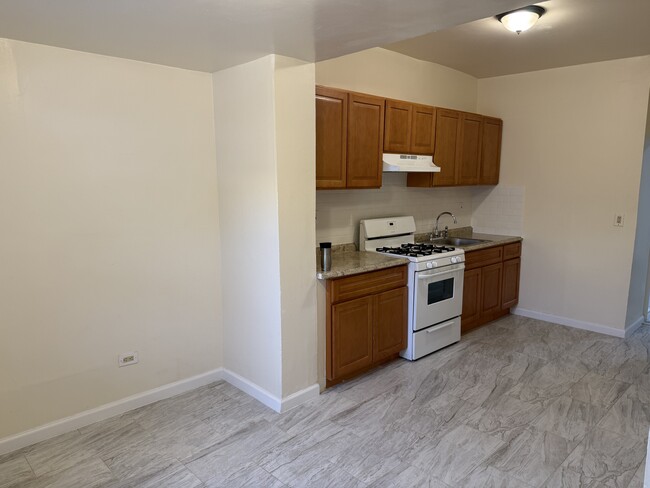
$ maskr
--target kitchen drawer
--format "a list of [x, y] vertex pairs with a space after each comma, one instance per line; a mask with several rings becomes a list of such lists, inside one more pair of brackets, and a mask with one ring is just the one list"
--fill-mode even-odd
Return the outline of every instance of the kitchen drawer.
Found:
[[466, 261], [465, 265], [467, 270], [501, 262], [503, 258], [503, 254], [504, 246], [496, 246], [490, 248], [474, 251], [466, 252], [465, 257]]
[[521, 242], [518, 242], [510, 244], [504, 245], [503, 260], [506, 260], [515, 258], [520, 257], [521, 253]]
[[402, 265], [375, 271], [369, 272], [342, 278], [330, 280], [329, 285], [330, 302], [333, 304], [339, 302], [354, 299], [360, 297], [383, 292], [389, 290], [405, 286], [407, 285], [407, 265]]
[[451, 320], [417, 332], [413, 333], [413, 343], [414, 357], [419, 358], [456, 342], [460, 341], [460, 316]]

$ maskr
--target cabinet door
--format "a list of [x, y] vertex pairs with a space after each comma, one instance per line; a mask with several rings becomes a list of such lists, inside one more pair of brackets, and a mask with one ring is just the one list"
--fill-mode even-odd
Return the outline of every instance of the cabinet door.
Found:
[[373, 350], [372, 346], [373, 314], [374, 296], [369, 296], [340, 303], [332, 307], [332, 348], [331, 352], [332, 376], [331, 380], [353, 373], [371, 365]]
[[460, 185], [476, 185], [479, 183], [480, 171], [481, 137], [482, 139], [482, 116], [476, 114], [462, 113], [460, 123], [460, 132], [457, 163], [458, 167], [458, 178], [457, 183]]
[[410, 103], [394, 100], [386, 100], [385, 126], [384, 139], [384, 152], [395, 153], [408, 153], [410, 150], [410, 142], [412, 125], [412, 113], [413, 107]]
[[375, 296], [376, 304], [373, 344], [373, 361], [377, 361], [395, 354], [406, 348], [407, 344], [408, 295], [407, 287], [403, 287], [397, 289], [384, 292]]
[[384, 99], [372, 96], [350, 93], [348, 101], [348, 122], [346, 183], [348, 188], [381, 188], [384, 121]]
[[495, 185], [499, 183], [501, 143], [502, 137], [502, 120], [490, 117], [483, 117], [482, 128], [482, 138], [481, 161], [480, 177], [479, 184], [488, 185]]
[[481, 306], [481, 268], [464, 271], [463, 299], [463, 303], [461, 319], [461, 332], [464, 333], [474, 328], [477, 324], [480, 316]]
[[521, 260], [519, 258], [503, 261], [503, 273], [502, 296], [502, 308], [506, 309], [518, 304]]
[[502, 271], [503, 267], [502, 263], [498, 263], [481, 268], [481, 314], [487, 314], [500, 311], [502, 307], [501, 297], [502, 277]]
[[456, 154], [460, 130], [460, 112], [446, 109], [437, 109], [436, 114], [436, 125], [435, 144], [434, 163], [441, 167], [441, 172], [433, 174], [433, 186], [450, 186], [456, 184], [457, 158]]
[[411, 132], [410, 151], [414, 154], [429, 155], [434, 153], [435, 131], [435, 108], [430, 106], [420, 105], [413, 105], [412, 115]]
[[339, 188], [344, 188], [346, 184], [347, 121], [348, 93], [343, 91], [317, 86], [316, 91], [316, 189]]

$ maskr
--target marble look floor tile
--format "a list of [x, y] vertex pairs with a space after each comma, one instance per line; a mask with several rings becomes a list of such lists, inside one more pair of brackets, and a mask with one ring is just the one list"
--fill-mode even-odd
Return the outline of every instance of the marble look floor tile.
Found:
[[405, 396], [397, 389], [393, 389], [371, 399], [354, 406], [339, 413], [331, 417], [331, 421], [346, 428], [350, 432], [362, 437], [371, 434], [377, 430], [387, 426], [396, 421], [404, 417], [411, 407], [411, 399]]
[[296, 434], [304, 431], [324, 421], [341, 412], [358, 404], [344, 397], [339, 393], [332, 391], [326, 391], [316, 399], [301, 405], [279, 415], [272, 423], [289, 434]]
[[645, 443], [641, 440], [632, 440], [628, 437], [600, 429], [595, 427], [569, 456], [562, 467], [578, 474], [581, 484], [586, 485], [598, 483], [610, 486], [623, 487], [627, 486], [634, 476], [645, 455]]
[[484, 467], [480, 466], [457, 484], [458, 488], [532, 488], [532, 486], [501, 471], [491, 466]]
[[51, 472], [27, 482], [19, 484], [20, 488], [98, 488], [106, 486], [115, 480], [107, 466], [100, 459], [86, 459], [75, 465], [66, 469]]
[[576, 444], [602, 419], [606, 412], [605, 408], [576, 400], [565, 394], [550, 404], [532, 424], [534, 426], [539, 429], [556, 434]]
[[35, 477], [35, 475], [26, 459], [24, 455], [20, 454], [12, 456], [7, 456], [4, 460], [0, 460], [0, 488], [6, 488], [11, 486], [15, 486], [20, 483], [25, 482]]
[[272, 448], [288, 439], [288, 435], [265, 420], [261, 420], [247, 425], [243, 428], [208, 448], [185, 460], [181, 460], [200, 480], [205, 481], [218, 476], [227, 478], [244, 464], [249, 463], [249, 459], [264, 451]]
[[368, 485], [371, 488], [394, 488], [398, 487], [421, 488], [450, 488], [448, 485], [438, 480], [422, 469], [415, 467], [407, 463], [401, 463], [401, 464], [374, 482]]
[[423, 438], [413, 450], [410, 463], [417, 467], [426, 471], [434, 477], [450, 485], [457, 485], [459, 481], [466, 477], [478, 466], [482, 464], [496, 451], [505, 444], [497, 438], [463, 425], [455, 428], [435, 438]]
[[224, 482], [216, 479], [209, 480], [204, 484], [204, 488], [284, 488], [287, 486], [269, 473], [261, 468], [257, 467], [252, 467], [233, 477]]
[[102, 486], [102, 488], [196, 488], [202, 486], [202, 482], [197, 478], [187, 469], [181, 465], [180, 467], [171, 467], [149, 475], [127, 480], [112, 483]]
[[639, 389], [636, 385], [632, 385], [625, 393], [610, 409], [598, 425], [604, 429], [624, 435], [629, 435], [639, 437], [647, 435], [650, 424], [650, 403], [646, 402], [648, 398], [643, 390]]
[[104, 458], [104, 461], [116, 479], [121, 480], [144, 479], [156, 473], [171, 469], [179, 470], [184, 466], [175, 457], [165, 452], [164, 449], [155, 449], [150, 446], [130, 446], [114, 454], [110, 457]]
[[461, 400], [480, 406], [488, 408], [498, 403], [503, 396], [514, 387], [515, 381], [507, 377], [499, 375], [494, 374], [487, 375], [480, 381], [473, 384], [469, 384], [463, 383], [454, 389], [454, 394], [458, 396]]
[[379, 430], [372, 435], [360, 440], [359, 444], [351, 444], [340, 450], [336, 455], [329, 458], [332, 463], [362, 481], [369, 484], [381, 478], [404, 462], [423, 436], [413, 431], [388, 428], [390, 429]]
[[314, 427], [287, 439], [271, 448], [263, 451], [253, 458], [254, 464], [261, 466], [267, 471], [271, 472], [283, 465], [293, 462], [301, 455], [311, 449], [322, 451], [326, 457], [329, 457], [329, 450], [345, 449], [349, 445], [355, 445], [361, 440], [349, 432], [343, 432], [343, 427], [326, 420]]
[[535, 429], [530, 428], [523, 430], [508, 442], [508, 444], [497, 451], [486, 461], [486, 465], [493, 467], [524, 483], [533, 486], [541, 486], [566, 459], [577, 445], [557, 435]]
[[505, 395], [497, 400], [490, 408], [480, 408], [471, 413], [464, 421], [465, 424], [480, 432], [488, 434], [497, 437], [503, 441], [508, 442], [526, 428], [543, 412], [544, 408], [542, 405], [527, 402]]
[[531, 375], [527, 381], [517, 383], [508, 394], [522, 400], [530, 402], [542, 403], [546, 405], [556, 398], [560, 397], [567, 392], [581, 379], [588, 373], [588, 369], [581, 363], [575, 359], [565, 358], [561, 358], [549, 363]]
[[590, 372], [576, 383], [569, 391], [568, 395], [577, 400], [606, 408], [611, 407], [625, 392], [629, 388], [630, 384], [615, 380]]
[[628, 488], [644, 488], [645, 470], [646, 462], [644, 460], [637, 469], [632, 479], [632, 480], [628, 486]]
[[24, 454], [37, 477], [45, 474], [66, 469], [77, 465], [86, 460], [97, 457], [97, 452], [90, 448], [87, 448], [86, 440], [77, 430], [31, 446]]

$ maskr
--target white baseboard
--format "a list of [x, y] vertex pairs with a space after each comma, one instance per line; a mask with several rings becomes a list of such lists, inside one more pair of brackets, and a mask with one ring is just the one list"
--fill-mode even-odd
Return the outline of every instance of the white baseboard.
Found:
[[223, 375], [224, 380], [251, 396], [270, 408], [277, 412], [284, 412], [299, 405], [317, 397], [320, 393], [319, 385], [315, 384], [281, 399], [247, 379], [229, 370], [225, 369]]
[[625, 338], [627, 338], [631, 336], [640, 326], [644, 324], [644, 317], [640, 316], [637, 320], [625, 328]]
[[517, 307], [511, 310], [513, 314], [545, 321], [580, 329], [587, 330], [621, 338], [625, 338], [626, 336], [627, 330], [615, 328], [599, 324], [567, 318], [550, 314], [524, 309]]
[[73, 415], [11, 436], [0, 439], [0, 455], [5, 454], [54, 437], [124, 413], [151, 403], [178, 395], [222, 379], [266, 405], [277, 412], [284, 412], [317, 397], [320, 393], [319, 385], [315, 384], [281, 399], [243, 377], [223, 368], [219, 368], [214, 370], [150, 390]]
[[219, 380], [223, 378], [223, 367], [214, 370], [150, 390], [73, 415], [11, 436], [0, 439], [0, 455], [17, 450], [22, 448], [106, 419], [149, 404], [157, 401], [175, 396]]

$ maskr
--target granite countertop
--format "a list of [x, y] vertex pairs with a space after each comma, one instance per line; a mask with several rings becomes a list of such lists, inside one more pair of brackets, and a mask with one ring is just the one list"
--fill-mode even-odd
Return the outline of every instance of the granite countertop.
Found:
[[[410, 261], [406, 258], [398, 258], [379, 253], [351, 250], [349, 247], [345, 250], [337, 250], [333, 248], [332, 255], [332, 266], [330, 271], [325, 272], [320, 270], [320, 250], [317, 248], [317, 279], [332, 279], [347, 276], [388, 268], [405, 264]], [[354, 244], [351, 248], [354, 249]]]
[[[333, 279], [401, 265], [408, 264], [409, 259], [389, 256], [384, 254], [373, 252], [357, 251], [355, 244], [332, 245], [332, 265], [331, 270], [326, 272], [320, 271], [320, 249], [316, 247], [316, 266], [318, 279]], [[485, 240], [485, 242], [470, 245], [458, 246], [467, 252], [522, 241], [522, 237], [474, 233], [472, 227], [449, 229], [449, 237], [461, 237]], [[415, 242], [429, 242], [430, 234], [426, 233], [415, 234]]]

